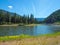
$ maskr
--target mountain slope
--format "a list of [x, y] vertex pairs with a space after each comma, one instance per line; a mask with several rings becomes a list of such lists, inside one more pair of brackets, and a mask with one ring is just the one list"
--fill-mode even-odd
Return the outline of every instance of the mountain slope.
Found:
[[[14, 13], [13, 12], [9, 12], [5, 10], [1, 9], [0, 8], [0, 13], [6, 14], [7, 13], [11, 14], [9, 15], [14, 15]], [[17, 13], [17, 15], [18, 15], [18, 14]]]
[[60, 22], [60, 9], [54, 12], [49, 16], [45, 19], [46, 24], [47, 23], [51, 23]]

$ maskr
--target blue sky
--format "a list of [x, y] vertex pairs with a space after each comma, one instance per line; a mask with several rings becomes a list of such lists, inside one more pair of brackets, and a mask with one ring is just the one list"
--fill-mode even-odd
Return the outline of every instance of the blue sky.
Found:
[[60, 9], [60, 0], [0, 0], [0, 9], [3, 9], [8, 11], [17, 13], [21, 15], [27, 14], [25, 15], [32, 14], [35, 16], [33, 17], [40, 18], [45, 18], [50, 15], [50, 14], [56, 10]]

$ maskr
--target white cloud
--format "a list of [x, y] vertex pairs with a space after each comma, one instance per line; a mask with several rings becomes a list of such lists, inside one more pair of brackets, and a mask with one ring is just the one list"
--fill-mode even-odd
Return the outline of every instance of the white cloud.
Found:
[[12, 6], [8, 6], [9, 9], [12, 9], [14, 7]]

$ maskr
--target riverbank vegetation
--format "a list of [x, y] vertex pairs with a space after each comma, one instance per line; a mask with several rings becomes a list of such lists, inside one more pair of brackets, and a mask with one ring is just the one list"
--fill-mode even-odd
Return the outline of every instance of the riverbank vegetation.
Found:
[[10, 36], [0, 36], [0, 41], [8, 41], [15, 40], [19, 40], [27, 38], [32, 38], [43, 37], [53, 37], [60, 36], [60, 32], [56, 32], [58, 33], [48, 34], [46, 34], [35, 36], [26, 35], [22, 34], [22, 35]]
[[44, 23], [49, 24], [60, 24], [60, 9], [58, 10], [57, 10], [50, 15], [46, 18], [43, 19], [43, 21], [39, 21], [40, 19], [34, 17], [34, 15], [32, 14], [25, 15], [25, 13], [23, 16], [16, 13], [9, 12], [4, 10], [0, 9], [0, 25], [6, 25], [19, 24], [20, 26], [23, 25], [36, 24], [46, 24]]
[[37, 18], [34, 18], [33, 14], [27, 15], [24, 14], [23, 16], [15, 13], [13, 13], [3, 10], [0, 9], [0, 25], [5, 24], [5, 25], [8, 24], [30, 24], [37, 23], [39, 22], [35, 19]]
[[8, 36], [0, 37], [0, 45], [4, 45], [2, 44], [6, 45], [4, 44], [9, 45], [9, 44], [12, 45], [60, 45], [60, 32], [56, 32], [58, 33], [50, 34], [43, 35], [37, 36], [32, 36], [26, 35], [14, 36]]
[[18, 40], [26, 38], [30, 38], [32, 36], [22, 34], [22, 35], [10, 36], [0, 36], [0, 41], [9, 41], [14, 40]]

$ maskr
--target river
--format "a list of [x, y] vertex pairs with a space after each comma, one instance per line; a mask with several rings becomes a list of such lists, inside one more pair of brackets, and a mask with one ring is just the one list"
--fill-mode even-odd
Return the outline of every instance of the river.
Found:
[[53, 33], [58, 32], [60, 31], [60, 25], [50, 25], [40, 24], [42, 25], [30, 26], [16, 26], [18, 27], [12, 26], [0, 26], [0, 36], [6, 36], [15, 35], [19, 35], [23, 34], [30, 35], [34, 36], [44, 34], [49, 34]]

